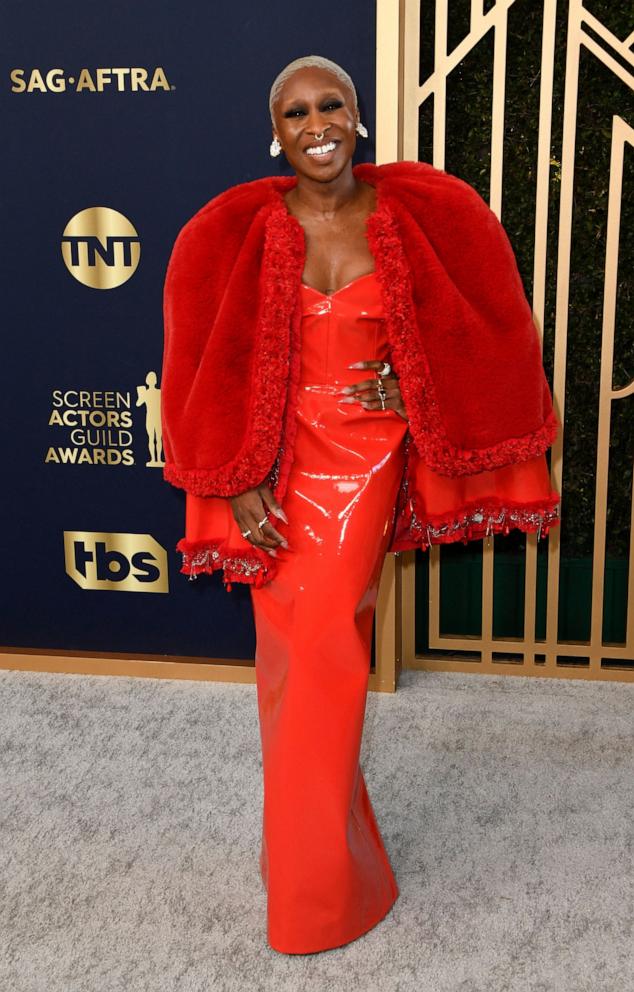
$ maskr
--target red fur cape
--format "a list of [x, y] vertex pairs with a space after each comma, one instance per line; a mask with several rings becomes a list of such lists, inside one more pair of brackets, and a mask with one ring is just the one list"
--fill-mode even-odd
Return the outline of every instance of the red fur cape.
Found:
[[[376, 208], [367, 220], [366, 234], [382, 293], [392, 360], [409, 420], [407, 461], [390, 552], [429, 544], [436, 540], [458, 540], [514, 526], [546, 533], [558, 516], [559, 496], [543, 483], [537, 500], [502, 502], [496, 497], [466, 501], [451, 520], [425, 519], [416, 488], [420, 470], [458, 481], [468, 475], [494, 479], [503, 467], [540, 458], [555, 439], [559, 428], [542, 364], [540, 342], [509, 239], [493, 211], [468, 182], [426, 163], [403, 161], [378, 166], [365, 162], [352, 167], [355, 177], [376, 187]], [[164, 351], [161, 389], [165, 479], [195, 497], [236, 495], [269, 479], [281, 503], [292, 458], [299, 366], [300, 284], [305, 263], [304, 230], [287, 208], [282, 195], [296, 183], [296, 177], [270, 177], [235, 185], [211, 199], [181, 228], [171, 252], [164, 287]], [[253, 560], [272, 568], [275, 560], [251, 546]], [[198, 550], [184, 541], [177, 546], [185, 553]]]

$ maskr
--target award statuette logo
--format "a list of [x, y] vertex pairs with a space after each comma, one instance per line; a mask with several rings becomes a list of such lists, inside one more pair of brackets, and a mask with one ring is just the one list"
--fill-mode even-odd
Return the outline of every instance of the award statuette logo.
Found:
[[162, 467], [164, 463], [162, 456], [161, 390], [157, 386], [157, 374], [153, 371], [149, 371], [145, 379], [146, 386], [137, 385], [137, 407], [145, 405], [146, 409], [145, 423], [149, 455], [149, 459], [146, 463], [146, 467]]
[[[110, 389], [93, 389], [77, 386], [73, 388], [52, 388], [52, 398], [48, 423], [56, 443], [48, 447], [44, 460], [48, 464], [68, 466], [88, 465], [95, 466], [131, 466], [135, 464], [133, 448], [133, 422], [132, 411], [133, 395], [130, 390], [115, 387]], [[136, 385], [136, 408], [145, 407], [145, 437], [143, 443], [149, 458], [145, 463], [145, 467], [160, 468], [164, 467], [162, 438], [161, 393], [156, 372], [150, 371], [146, 373], [144, 385]]]
[[140, 239], [134, 226], [124, 215], [109, 207], [95, 206], [83, 210], [73, 216], [66, 225], [61, 240], [62, 255], [68, 271], [81, 283], [94, 289], [113, 289], [125, 283], [135, 272], [140, 258]]

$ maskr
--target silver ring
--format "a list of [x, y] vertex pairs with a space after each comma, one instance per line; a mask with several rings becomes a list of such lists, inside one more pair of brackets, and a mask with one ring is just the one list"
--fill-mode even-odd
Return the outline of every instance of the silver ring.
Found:
[[249, 537], [247, 536], [251, 534], [251, 530], [249, 529], [244, 532], [241, 532], [241, 533], [244, 538]]
[[268, 521], [268, 518], [266, 514], [265, 517], [259, 522], [258, 523], [258, 527], [262, 527], [263, 524]]

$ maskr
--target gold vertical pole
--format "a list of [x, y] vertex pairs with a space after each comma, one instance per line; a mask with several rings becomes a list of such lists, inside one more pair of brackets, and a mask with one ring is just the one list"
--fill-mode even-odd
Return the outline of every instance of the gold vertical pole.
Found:
[[[447, 63], [448, 0], [436, 0], [435, 11], [434, 40], [434, 93], [433, 116], [433, 164], [436, 168], [445, 169], [446, 115]], [[415, 5], [420, 8], [420, 4]]]
[[[541, 77], [538, 131], [536, 199], [534, 242], [532, 310], [543, 354], [547, 259], [550, 162], [552, 131], [552, 116], [557, 0], [545, 0], [544, 9], [540, 71]], [[536, 642], [537, 582], [538, 542], [536, 534], [527, 534], [525, 561], [524, 613], [524, 665], [528, 673], [538, 674], [541, 667], [535, 665]], [[553, 470], [554, 454], [551, 454], [551, 477]]]
[[[575, 156], [579, 61], [579, 0], [570, 0], [569, 8], [565, 80], [562, 149], [560, 208], [558, 244], [553, 391], [559, 402], [558, 417], [561, 424], [559, 435], [552, 447], [553, 482], [558, 491], [562, 491], [563, 440], [565, 428], [565, 400], [568, 316]], [[549, 561], [547, 591], [547, 611], [545, 657], [545, 672], [555, 672], [557, 661], [559, 586], [560, 578], [560, 525], [549, 534]]]
[[399, 158], [410, 161], [418, 161], [418, 149], [419, 127], [418, 121], [420, 100], [418, 90], [420, 47], [420, 14], [419, 3], [408, 0], [403, 0], [401, 7], [402, 29], [401, 37], [402, 43], [402, 116]]
[[[608, 202], [602, 333], [596, 468], [595, 503], [595, 523], [593, 557], [592, 588], [590, 666], [596, 672], [600, 671], [603, 641], [602, 633], [604, 609], [608, 484], [611, 409], [613, 400], [634, 393], [634, 382], [623, 390], [615, 391], [613, 386], [616, 303], [622, 186], [625, 139], [633, 143], [634, 131], [615, 115], [613, 120]], [[627, 639], [631, 648], [634, 638], [634, 633], [630, 624], [627, 631]], [[630, 571], [634, 554], [630, 547]], [[633, 598], [630, 585], [630, 604]]]
[[399, 159], [399, 149], [402, 107], [401, 108], [400, 9], [402, 0], [377, 0], [376, 13], [376, 164], [383, 164]]
[[[401, 0], [377, 0], [376, 17], [376, 163], [381, 164], [397, 160], [399, 156], [399, 138], [401, 131]], [[401, 555], [388, 554], [385, 559], [380, 582], [375, 615], [375, 673], [369, 678], [369, 689], [394, 692], [402, 663], [402, 630]]]

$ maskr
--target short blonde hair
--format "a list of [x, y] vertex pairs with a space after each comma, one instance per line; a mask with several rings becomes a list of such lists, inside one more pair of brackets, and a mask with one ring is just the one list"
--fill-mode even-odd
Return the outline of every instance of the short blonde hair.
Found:
[[340, 65], [325, 57], [317, 55], [307, 55], [296, 59], [286, 65], [276, 77], [271, 88], [269, 98], [269, 108], [272, 122], [273, 120], [273, 108], [284, 82], [297, 70], [307, 67], [317, 67], [329, 70], [348, 86], [354, 95], [355, 107], [358, 107], [357, 92], [351, 77]]

